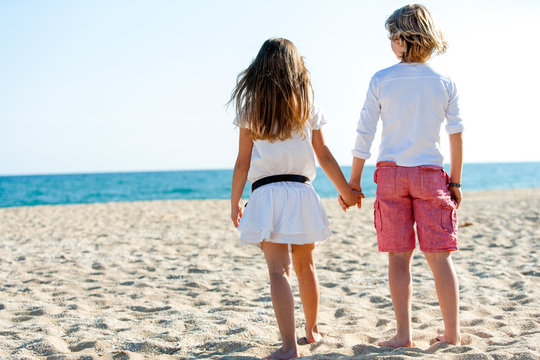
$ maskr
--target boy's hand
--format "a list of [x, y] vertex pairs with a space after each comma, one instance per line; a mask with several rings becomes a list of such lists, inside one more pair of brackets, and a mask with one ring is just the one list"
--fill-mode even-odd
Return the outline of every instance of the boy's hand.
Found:
[[231, 208], [231, 219], [235, 227], [237, 228], [239, 224], [239, 222], [241, 218], [243, 213], [243, 208], [238, 204], [236, 205], [232, 205]]
[[362, 207], [361, 200], [363, 198], [365, 198], [364, 193], [363, 195], [362, 189], [360, 185], [360, 182], [357, 182], [349, 181], [349, 185], [353, 191], [355, 191], [358, 195], [357, 208], [361, 209], [360, 208]]
[[456, 209], [458, 209], [462, 200], [462, 195], [461, 188], [452, 186], [451, 187], [450, 185], [449, 190], [451, 194], [451, 198], [455, 200], [456, 202]]

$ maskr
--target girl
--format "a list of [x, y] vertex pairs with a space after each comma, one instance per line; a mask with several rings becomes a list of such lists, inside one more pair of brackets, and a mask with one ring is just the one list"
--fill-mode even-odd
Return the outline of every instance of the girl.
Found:
[[[321, 337], [317, 324], [319, 293], [318, 282], [314, 264], [315, 243], [324, 241], [330, 236], [329, 223], [320, 199], [310, 183], [316, 177], [315, 154], [320, 165], [341, 194], [346, 204], [355, 205], [360, 195], [351, 189], [325, 142], [321, 128], [326, 122], [322, 113], [312, 106], [310, 77], [302, 59], [293, 43], [283, 38], [274, 38], [266, 41], [249, 67], [239, 75], [231, 100], [236, 106], [236, 118], [234, 124], [240, 127], [238, 155], [234, 170], [231, 197], [231, 219], [240, 232], [240, 244], [255, 244], [261, 246], [265, 256], [269, 272], [271, 297], [282, 341], [282, 347], [266, 358], [271, 359], [291, 359], [299, 356], [295, 333], [294, 302], [289, 280], [290, 266], [289, 249], [291, 249], [293, 266], [299, 281], [299, 290], [305, 316], [306, 339], [310, 343], [319, 341]], [[252, 193], [244, 212], [240, 202], [246, 179], [252, 184]]]
[[[460, 187], [462, 168], [462, 121], [459, 114], [457, 90], [453, 82], [433, 69], [428, 62], [433, 52], [442, 53], [447, 49], [441, 32], [435, 25], [430, 12], [423, 5], [407, 5], [395, 11], [386, 21], [392, 50], [401, 63], [377, 72], [372, 78], [358, 125], [356, 145], [353, 151], [353, 166], [349, 183], [354, 189], [361, 190], [360, 181], [365, 160], [370, 157], [370, 150], [379, 116], [383, 122], [382, 137], [375, 178], [377, 185], [375, 207], [375, 223], [379, 251], [389, 253], [389, 284], [397, 325], [397, 334], [392, 338], [378, 344], [383, 346], [400, 347], [413, 347], [411, 328], [411, 261], [415, 245], [415, 236], [413, 225], [416, 221], [419, 244], [434, 275], [436, 289], [444, 322], [444, 334], [437, 340], [460, 345], [458, 283], [450, 252], [457, 250], [457, 210], [462, 198]], [[439, 135], [441, 125], [445, 118], [450, 141], [451, 159], [451, 174], [449, 178], [443, 169], [443, 157], [439, 149]]]

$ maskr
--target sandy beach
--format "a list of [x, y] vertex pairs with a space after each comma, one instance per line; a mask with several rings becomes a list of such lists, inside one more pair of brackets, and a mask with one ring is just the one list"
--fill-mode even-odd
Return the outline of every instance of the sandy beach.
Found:
[[[262, 251], [254, 247], [237, 247], [238, 235], [229, 218], [229, 201], [194, 200], [0, 208], [0, 359], [253, 359], [266, 355], [280, 343], [270, 298], [267, 271]], [[371, 199], [365, 199], [363, 209], [342, 213], [335, 199], [323, 199], [334, 235], [317, 249], [317, 267], [321, 288], [320, 329], [325, 335], [321, 343], [299, 346], [306, 359], [540, 359], [540, 188], [466, 193], [460, 211], [460, 250], [453, 255], [460, 282], [463, 347], [431, 343], [443, 326], [431, 274], [422, 253], [417, 251], [413, 264], [413, 324], [415, 349], [394, 349], [377, 347], [377, 342], [393, 336], [395, 324], [387, 281], [387, 256], [377, 251]], [[296, 279], [293, 275], [298, 337], [304, 337], [303, 320]]]

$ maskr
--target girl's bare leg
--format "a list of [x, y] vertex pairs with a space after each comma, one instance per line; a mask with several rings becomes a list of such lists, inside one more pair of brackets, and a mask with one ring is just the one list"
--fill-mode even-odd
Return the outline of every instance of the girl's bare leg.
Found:
[[303, 245], [292, 245], [292, 259], [294, 269], [298, 279], [300, 295], [306, 321], [305, 330], [306, 328], [306, 338], [308, 343], [312, 343], [320, 341], [322, 337], [319, 332], [317, 324], [318, 320], [319, 302], [319, 286], [314, 261], [314, 254], [315, 244], [307, 244]]
[[263, 249], [267, 263], [269, 272], [271, 297], [275, 314], [282, 340], [282, 347], [264, 359], [290, 359], [299, 357], [296, 341], [294, 311], [294, 301], [289, 280], [291, 267], [287, 244], [277, 244], [269, 242], [262, 242]]
[[401, 252], [389, 253], [389, 264], [388, 275], [390, 291], [397, 324], [397, 332], [395, 336], [388, 340], [380, 342], [378, 345], [392, 347], [410, 347], [414, 346], [412, 339], [411, 316], [412, 283], [411, 278], [411, 265], [413, 250], [406, 252]]
[[440, 341], [447, 342], [456, 345], [460, 345], [461, 339], [459, 325], [459, 292], [458, 281], [452, 259], [449, 251], [441, 252], [425, 253], [426, 258], [434, 276], [436, 290], [443, 318], [445, 331], [443, 335], [436, 338]]

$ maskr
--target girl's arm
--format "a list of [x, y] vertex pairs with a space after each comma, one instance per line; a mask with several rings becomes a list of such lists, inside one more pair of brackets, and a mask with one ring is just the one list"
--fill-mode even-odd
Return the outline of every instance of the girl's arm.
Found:
[[239, 222], [242, 215], [243, 209], [240, 203], [243, 191], [247, 178], [248, 171], [250, 166], [251, 155], [253, 144], [249, 129], [240, 128], [239, 137], [239, 147], [238, 154], [234, 169], [233, 175], [231, 195], [231, 219], [235, 227], [238, 227]]
[[360, 198], [360, 194], [352, 190], [348, 184], [339, 166], [325, 142], [321, 129], [318, 130], [313, 130], [313, 136], [312, 143], [315, 154], [320, 165], [326, 174], [338, 191], [340, 195], [348, 206], [356, 205]]
[[[461, 184], [462, 173], [463, 157], [463, 149], [462, 132], [449, 135], [450, 151], [451, 173], [450, 178], [452, 183], [456, 183]], [[453, 199], [457, 202], [456, 208], [459, 208], [462, 198], [461, 188], [459, 187], [450, 186], [449, 190]]]

